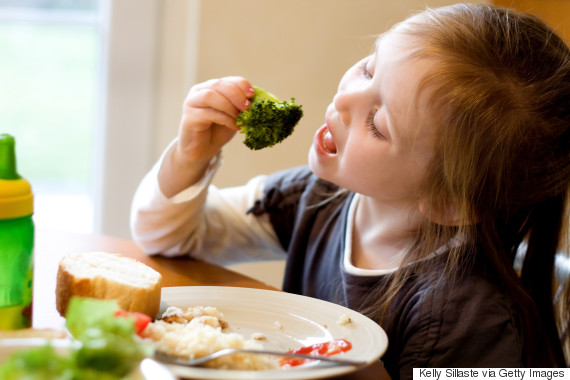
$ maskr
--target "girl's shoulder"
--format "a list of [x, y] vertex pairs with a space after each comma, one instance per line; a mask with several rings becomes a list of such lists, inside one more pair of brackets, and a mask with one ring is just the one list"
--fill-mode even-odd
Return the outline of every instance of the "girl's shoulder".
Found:
[[284, 205], [297, 204], [301, 202], [306, 206], [315, 205], [348, 192], [344, 191], [336, 185], [318, 177], [312, 172], [308, 166], [301, 166], [279, 171], [266, 177], [264, 187], [264, 203], [267, 205]]
[[312, 186], [317, 186], [335, 191], [339, 189], [338, 186], [330, 182], [324, 180], [315, 175], [308, 166], [304, 165], [305, 166], [299, 166], [276, 172], [268, 176], [265, 185], [266, 190], [275, 189], [279, 189], [282, 191], [286, 191], [290, 189], [299, 191], [297, 190]]
[[295, 246], [298, 250], [306, 252], [308, 242], [315, 243], [314, 237], [309, 237], [311, 231], [318, 230], [321, 239], [335, 233], [340, 226], [344, 223], [344, 219], [337, 216], [347, 214], [342, 211], [348, 208], [350, 192], [341, 190], [338, 186], [323, 180], [314, 175], [308, 167], [304, 166], [274, 173], [266, 178], [262, 196], [255, 201], [249, 212], [256, 216], [267, 215], [272, 226], [284, 249], [288, 250], [290, 246]]

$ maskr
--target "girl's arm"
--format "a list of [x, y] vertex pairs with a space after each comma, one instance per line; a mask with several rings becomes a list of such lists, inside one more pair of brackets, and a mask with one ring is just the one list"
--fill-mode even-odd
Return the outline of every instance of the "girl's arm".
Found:
[[220, 163], [220, 157], [216, 156], [209, 162], [204, 175], [199, 181], [169, 199], [161, 190], [158, 177], [163, 160], [176, 143], [175, 141], [166, 151], [161, 159], [145, 177], [136, 192], [131, 209], [131, 229], [134, 240], [149, 254], [161, 254], [169, 256], [189, 254], [195, 257], [222, 264], [253, 259], [282, 258], [284, 253], [266, 216], [261, 217], [247, 214], [248, 210], [263, 192], [264, 177], [256, 177], [244, 186], [220, 190], [209, 184]]
[[192, 86], [185, 100], [177, 138], [164, 153], [160, 160], [141, 183], [134, 198], [131, 213], [131, 226], [133, 237], [148, 254], [180, 255], [188, 253], [194, 256], [221, 262], [246, 255], [263, 256], [279, 248], [273, 231], [266, 219], [246, 214], [256, 198], [261, 195], [263, 182], [260, 178], [243, 187], [221, 191], [210, 185], [211, 179], [219, 164], [221, 148], [240, 130], [235, 124], [236, 118], [241, 111], [249, 108], [254, 91], [249, 81], [241, 77], [227, 77], [208, 81]]

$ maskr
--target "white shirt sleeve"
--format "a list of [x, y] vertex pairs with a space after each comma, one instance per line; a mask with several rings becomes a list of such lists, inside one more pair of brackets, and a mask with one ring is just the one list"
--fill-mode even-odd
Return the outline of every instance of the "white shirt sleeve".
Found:
[[206, 173], [200, 182], [188, 188], [171, 198], [167, 198], [160, 190], [158, 182], [158, 172], [162, 163], [163, 155], [141, 182], [134, 196], [131, 211], [131, 229], [133, 238], [147, 254], [161, 254], [167, 256], [176, 256], [188, 254], [193, 257], [224, 265], [245, 261], [271, 259], [283, 259], [285, 253], [279, 242], [267, 215], [255, 216], [246, 212], [262, 194], [266, 176], [259, 176], [252, 179], [244, 186], [220, 189], [211, 184], [212, 178], [222, 162], [220, 156], [213, 158]]

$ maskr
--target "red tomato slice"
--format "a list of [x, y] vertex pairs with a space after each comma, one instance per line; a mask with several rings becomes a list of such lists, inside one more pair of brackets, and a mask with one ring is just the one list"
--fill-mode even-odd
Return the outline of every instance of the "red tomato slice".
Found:
[[130, 317], [134, 318], [134, 325], [136, 334], [139, 335], [146, 327], [152, 320], [149, 316], [143, 313], [137, 312], [130, 312], [120, 309], [115, 312], [116, 317], [128, 318]]
[[[340, 353], [348, 351], [352, 348], [352, 344], [348, 341], [344, 339], [340, 339], [332, 341], [314, 344], [289, 351], [288, 352], [312, 355], [332, 356]], [[285, 368], [297, 366], [307, 363], [306, 359], [286, 358], [280, 359], [280, 366]]]

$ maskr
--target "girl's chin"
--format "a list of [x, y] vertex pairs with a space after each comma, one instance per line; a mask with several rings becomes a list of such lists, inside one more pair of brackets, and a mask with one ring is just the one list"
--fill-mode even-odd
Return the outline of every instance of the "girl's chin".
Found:
[[308, 156], [308, 165], [312, 172], [317, 176], [322, 179], [329, 181], [331, 180], [330, 173], [332, 161], [332, 157], [326, 157], [317, 153], [315, 147], [311, 146]]
[[314, 136], [313, 143], [309, 149], [308, 162], [310, 168], [314, 174], [323, 179], [328, 181], [332, 180], [331, 175], [335, 170], [337, 159], [337, 153], [330, 150], [325, 144], [325, 135], [329, 134], [326, 138], [331, 138], [330, 133], [326, 125], [326, 123], [317, 130]]

